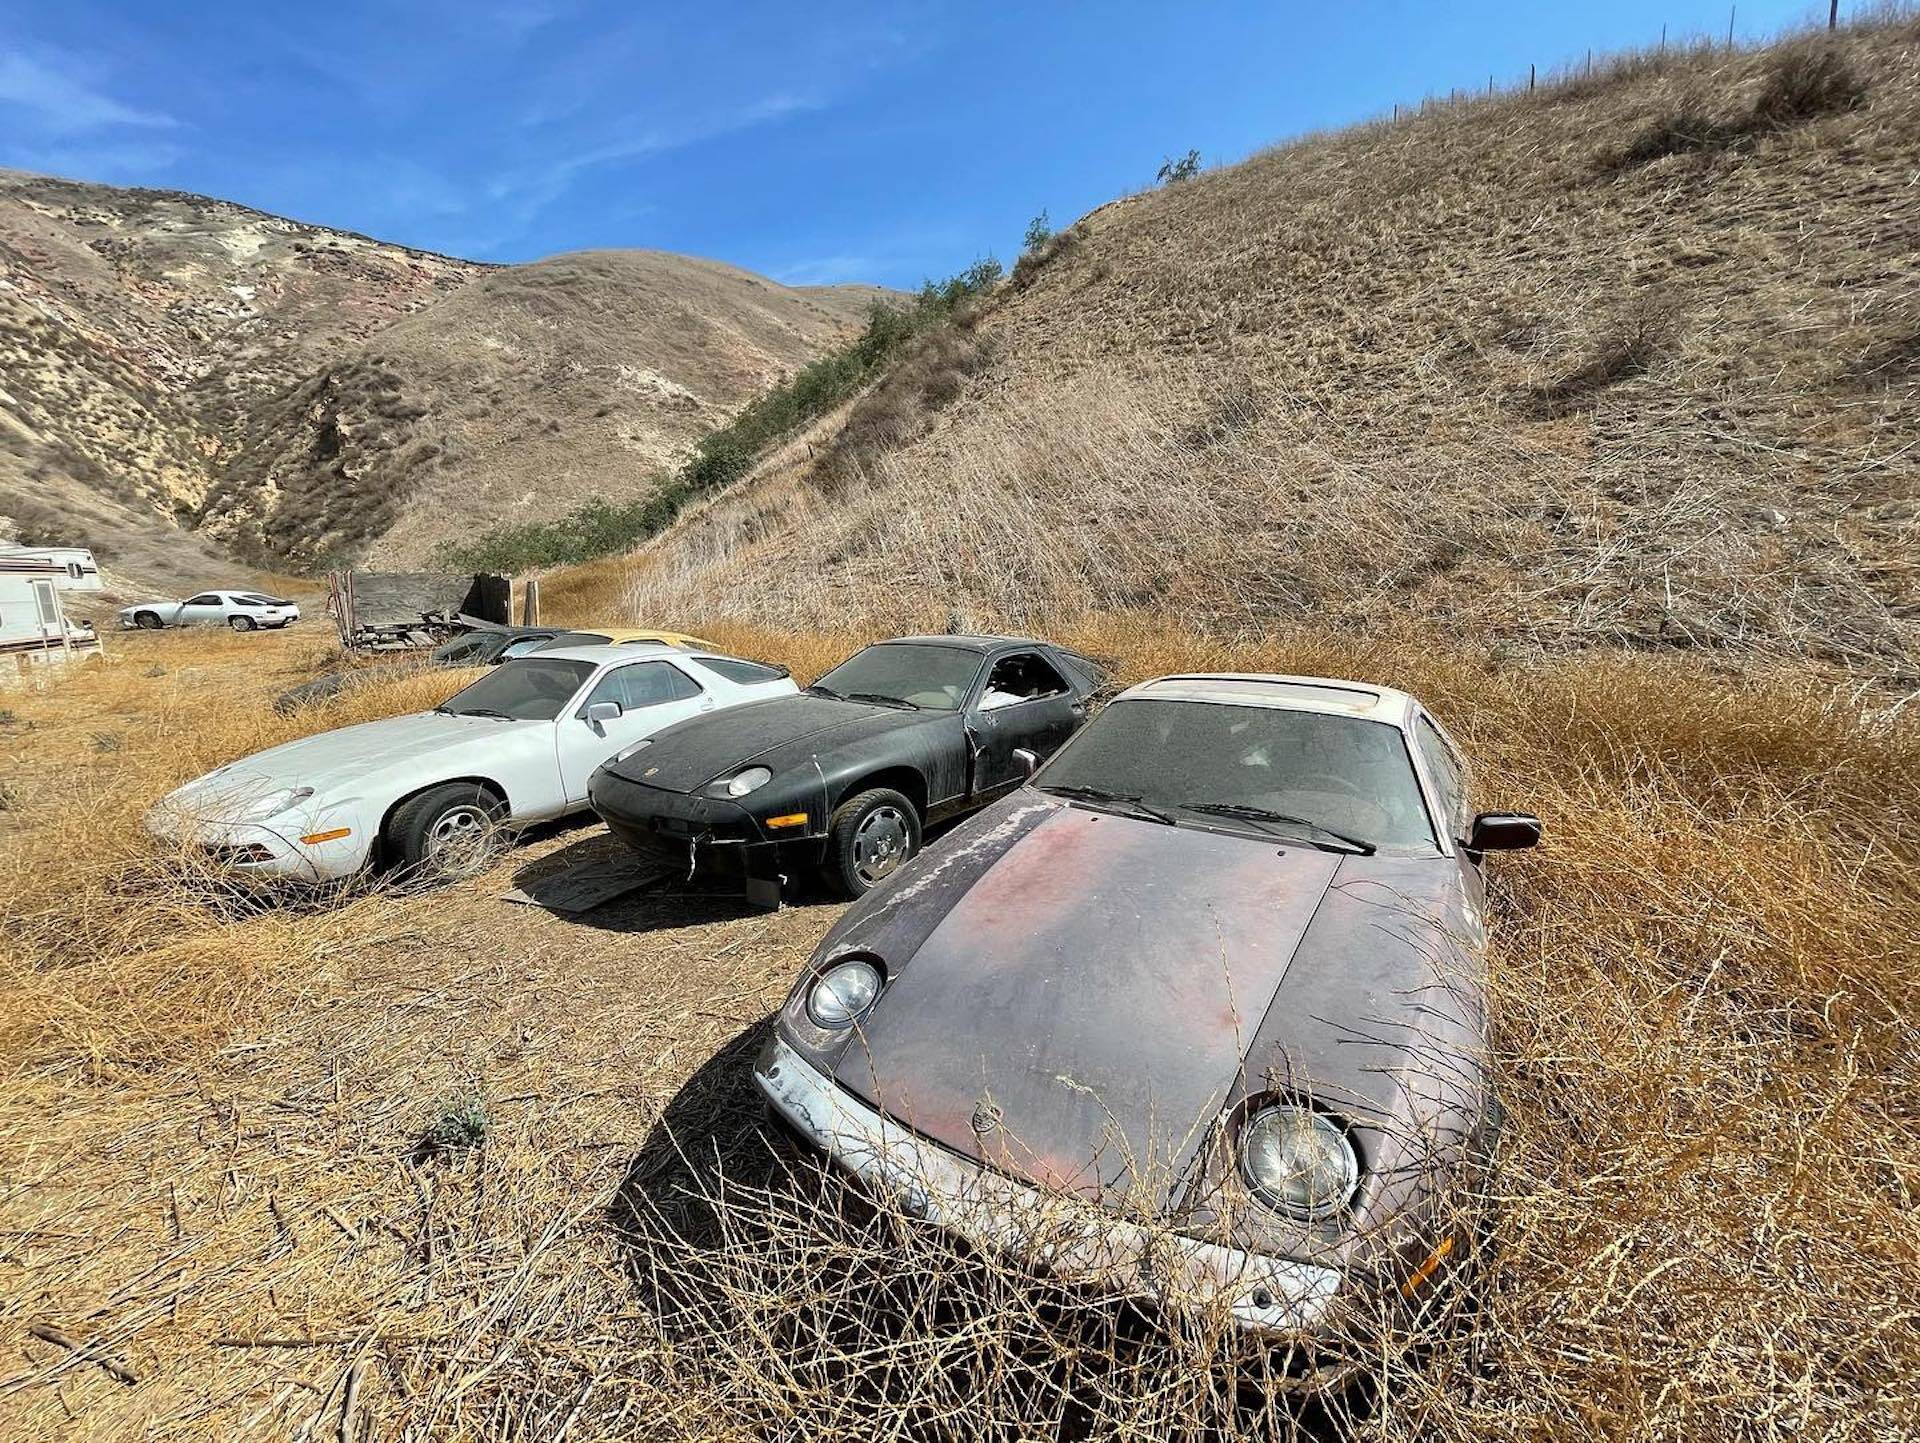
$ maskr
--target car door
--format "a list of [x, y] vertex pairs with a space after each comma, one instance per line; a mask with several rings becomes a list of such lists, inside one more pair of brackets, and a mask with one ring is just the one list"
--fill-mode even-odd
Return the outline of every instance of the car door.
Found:
[[1029, 773], [1019, 751], [1030, 751], [1042, 762], [1069, 739], [1085, 718], [1086, 705], [1054, 663], [1038, 651], [1022, 651], [1004, 654], [993, 662], [969, 705], [966, 719], [972, 760], [972, 794], [977, 800], [1020, 784]]
[[[569, 710], [558, 717], [556, 743], [562, 782], [569, 806], [585, 804], [591, 773], [621, 750], [667, 726], [715, 708], [715, 696], [686, 669], [663, 658], [613, 664], [600, 673]], [[589, 719], [589, 709], [606, 702], [619, 706], [619, 715], [606, 719]]]
[[206, 592], [188, 598], [180, 607], [174, 619], [177, 624], [188, 625], [223, 621], [226, 609], [223, 599], [218, 592]]

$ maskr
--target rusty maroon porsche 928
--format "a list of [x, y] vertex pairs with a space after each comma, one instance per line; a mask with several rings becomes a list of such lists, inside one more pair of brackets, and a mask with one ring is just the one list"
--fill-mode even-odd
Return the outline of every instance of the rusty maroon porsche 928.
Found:
[[1314, 1336], [1370, 1307], [1416, 1305], [1420, 1289], [1464, 1252], [1450, 1186], [1488, 1145], [1498, 1111], [1483, 1076], [1483, 854], [1535, 844], [1540, 823], [1524, 813], [1473, 813], [1461, 754], [1418, 700], [1387, 688], [1306, 677], [1198, 674], [1163, 678], [1126, 690], [1023, 786], [939, 841], [849, 909], [817, 951], [780, 1011], [755, 1077], [781, 1119], [912, 1214], [1067, 1281], [1104, 1281], [1165, 1306], [1224, 1306], [1241, 1327], [1261, 1335]]

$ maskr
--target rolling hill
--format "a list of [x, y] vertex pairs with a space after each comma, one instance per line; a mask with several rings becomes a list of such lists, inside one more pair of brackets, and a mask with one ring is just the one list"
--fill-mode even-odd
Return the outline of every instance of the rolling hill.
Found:
[[1512, 648], [1689, 647], [1734, 663], [1807, 655], [1911, 689], [1920, 679], [1920, 216], [1920, 70], [1911, 20], [1756, 53], [1708, 49], [1640, 55], [1527, 92], [1462, 101], [1300, 142], [1105, 206], [1027, 256], [990, 302], [945, 340], [977, 358], [966, 370], [914, 362], [623, 563], [601, 567], [578, 584], [626, 587], [631, 608], [775, 622], [1058, 625], [1099, 610], [1144, 609], [1233, 634], [1310, 618], [1364, 633], [1415, 624]]
[[342, 555], [411, 564], [443, 536], [604, 494], [625, 500], [645, 490], [656, 470], [785, 371], [800, 365], [859, 323], [878, 291], [860, 287], [790, 289], [725, 265], [646, 251], [599, 252], [510, 267], [480, 265], [283, 219], [214, 199], [0, 172], [0, 514], [28, 538], [91, 543], [120, 574], [187, 580], [238, 557], [297, 570]]

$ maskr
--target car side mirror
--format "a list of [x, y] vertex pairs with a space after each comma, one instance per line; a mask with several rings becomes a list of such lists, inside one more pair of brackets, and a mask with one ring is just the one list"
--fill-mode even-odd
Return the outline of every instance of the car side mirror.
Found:
[[622, 705], [615, 701], [601, 701], [589, 704], [585, 711], [585, 720], [593, 724], [602, 724], [619, 719], [624, 714]]
[[1040, 758], [1035, 752], [1027, 748], [1015, 748], [1012, 754], [1013, 759], [1019, 764], [1026, 778], [1031, 778], [1036, 772], [1040, 763]]
[[1539, 819], [1531, 814], [1509, 812], [1481, 813], [1474, 818], [1467, 842], [1467, 849], [1474, 852], [1531, 849], [1540, 841], [1542, 829]]

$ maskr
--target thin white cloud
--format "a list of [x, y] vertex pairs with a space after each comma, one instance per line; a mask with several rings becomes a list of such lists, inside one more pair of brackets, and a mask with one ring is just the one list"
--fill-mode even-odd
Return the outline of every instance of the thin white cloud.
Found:
[[873, 257], [856, 255], [836, 255], [797, 262], [777, 269], [772, 273], [775, 280], [790, 286], [806, 286], [827, 285], [853, 281], [869, 281], [881, 268]]
[[77, 56], [45, 48], [32, 53], [18, 48], [0, 56], [0, 105], [14, 107], [26, 114], [15, 118], [15, 126], [24, 125], [41, 137], [85, 135], [115, 128], [172, 129], [180, 123], [171, 116], [133, 106], [114, 98], [100, 88], [94, 69]]
[[812, 96], [778, 93], [731, 110], [712, 113], [690, 123], [670, 128], [638, 127], [629, 135], [584, 148], [536, 165], [522, 165], [496, 175], [487, 187], [487, 196], [506, 212], [512, 223], [506, 234], [516, 234], [530, 226], [540, 213], [566, 193], [583, 173], [601, 167], [674, 151], [786, 119], [791, 116], [821, 109], [825, 102]]

